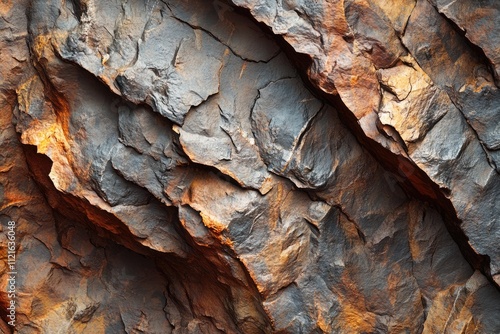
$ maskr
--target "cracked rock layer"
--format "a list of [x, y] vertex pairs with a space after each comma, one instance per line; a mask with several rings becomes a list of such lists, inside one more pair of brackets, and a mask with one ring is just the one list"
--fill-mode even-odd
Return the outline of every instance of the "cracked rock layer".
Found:
[[[249, 10], [250, 15], [227, 3], [218, 1], [33, 1], [12, 6], [2, 4], [2, 48], [8, 56], [2, 64], [1, 173], [2, 222], [18, 221], [18, 325], [18, 333], [137, 333], [436, 333], [492, 333], [500, 331], [498, 198], [500, 193], [496, 144], [499, 104], [494, 39], [482, 43], [479, 23], [469, 28], [453, 23], [462, 19], [453, 4], [412, 0], [398, 10], [380, 1], [337, 1], [314, 3], [233, 1], [235, 5]], [[309, 70], [291, 65], [299, 59], [299, 52], [312, 60]], [[251, 17], [267, 26], [284, 40], [272, 38]], [[490, 18], [494, 16], [496, 3], [484, 4]], [[2, 306], [9, 300], [0, 294]], [[306, 73], [311, 82], [301, 81]]]

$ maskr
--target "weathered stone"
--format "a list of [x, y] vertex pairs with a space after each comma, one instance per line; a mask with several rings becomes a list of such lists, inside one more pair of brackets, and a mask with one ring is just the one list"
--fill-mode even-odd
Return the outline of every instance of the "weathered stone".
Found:
[[496, 1], [483, 1], [479, 3], [474, 1], [431, 0], [432, 4], [437, 7], [438, 11], [454, 22], [464, 32], [466, 37], [473, 43], [481, 48], [491, 63], [494, 69], [494, 74], [497, 81], [497, 87], [500, 77], [500, 58], [499, 54], [500, 36], [500, 28], [495, 23], [500, 13], [500, 4]]
[[[483, 242], [484, 235], [477, 229], [462, 228], [472, 247], [469, 251], [490, 257], [492, 265], [488, 270], [495, 276], [498, 269], [497, 251], [487, 250], [486, 244], [495, 244], [497, 239], [497, 220], [488, 213], [475, 210], [474, 219], [465, 203], [473, 203], [472, 207], [495, 206], [498, 181], [489, 181], [498, 178], [498, 130], [499, 90], [494, 81], [497, 72], [490, 70], [490, 64], [495, 66], [495, 38], [483, 38], [479, 32], [498, 16], [497, 5], [489, 2], [479, 4], [466, 1], [432, 1], [436, 8], [428, 0], [408, 1], [404, 5], [378, 1], [335, 1], [306, 4], [299, 2], [278, 4], [248, 0], [234, 0], [235, 4], [249, 9], [253, 16], [285, 39], [295, 51], [308, 55], [313, 61], [307, 73], [313, 85], [331, 97], [338, 93], [337, 102], [346, 107], [340, 109], [355, 127], [358, 137], [367, 137], [370, 150], [377, 156], [382, 151], [391, 151], [380, 160], [405, 161], [402, 166], [411, 166], [415, 164], [436, 183], [443, 187], [440, 193], [427, 190], [422, 178], [412, 178], [403, 171], [399, 171], [420, 193], [445, 203], [448, 199], [465, 227], [482, 222], [484, 228], [495, 228], [489, 241]], [[431, 163], [422, 163], [420, 152], [434, 149], [436, 153], [456, 151], [464, 141], [472, 143], [463, 160], [478, 165], [467, 169], [440, 167]], [[457, 145], [440, 132], [431, 130], [449, 111], [453, 111], [454, 122], [470, 128], [455, 136]], [[461, 180], [474, 180], [481, 186], [463, 187]], [[453, 20], [466, 32], [465, 36], [447, 17]], [[469, 35], [473, 43], [483, 48], [485, 54], [468, 40]], [[443, 185], [444, 178], [454, 184]], [[467, 35], [467, 26], [473, 31]], [[433, 147], [425, 148], [430, 142]], [[454, 224], [459, 227], [458, 219]]]
[[[497, 150], [500, 142], [500, 130], [496, 121], [500, 104], [500, 90], [494, 85], [492, 76], [487, 66], [484, 62], [479, 52], [471, 47], [467, 42], [446, 19], [439, 15], [427, 1], [419, 1], [410, 18], [403, 40], [405, 44], [423, 68], [437, 85], [448, 91], [451, 99], [459, 106], [465, 117], [477, 133], [480, 140], [490, 149]], [[420, 32], [424, 26], [428, 33], [424, 37]]]
[[[496, 18], [494, 3], [460, 5], [428, 0], [393, 2], [366, 0], [318, 2], [233, 0], [233, 4], [249, 10], [249, 14], [223, 1], [156, 1], [33, 1], [15, 6], [0, 3], [0, 46], [6, 60], [0, 64], [0, 200], [1, 243], [6, 244], [6, 221], [17, 221], [17, 332], [22, 333], [316, 333], [499, 333], [500, 284], [498, 209], [500, 190], [498, 167], [498, 91], [485, 59], [495, 66], [496, 38], [485, 42], [478, 32], [485, 26], [471, 14], [457, 13], [457, 8], [473, 8], [481, 18]], [[10, 297], [0, 292], [0, 330], [11, 332], [5, 310]], [[472, 28], [470, 40], [484, 49], [485, 58], [446, 17]], [[281, 47], [252, 20], [261, 21], [293, 48]], [[5, 252], [0, 255], [1, 285], [6, 286], [8, 269]], [[304, 54], [313, 61], [305, 74], [298, 53]], [[304, 84], [301, 73], [312, 82]]]
[[382, 101], [379, 112], [379, 116], [380, 120], [383, 124], [392, 126], [399, 134], [407, 146], [424, 138], [428, 132], [445, 114], [448, 108], [454, 108], [445, 92], [434, 86], [430, 79], [418, 66], [411, 58], [409, 65], [404, 64], [387, 69], [382, 69], [378, 71], [379, 79], [383, 86], [382, 97]]
[[[279, 173], [286, 168], [294, 150], [298, 143], [302, 135], [306, 130], [310, 122], [322, 106], [320, 101], [314, 98], [304, 87], [301, 81], [297, 78], [284, 79], [272, 82], [267, 86], [259, 90], [259, 95], [255, 102], [252, 112], [253, 131], [262, 156], [265, 162], [273, 172]], [[281, 99], [275, 99], [278, 95]]]

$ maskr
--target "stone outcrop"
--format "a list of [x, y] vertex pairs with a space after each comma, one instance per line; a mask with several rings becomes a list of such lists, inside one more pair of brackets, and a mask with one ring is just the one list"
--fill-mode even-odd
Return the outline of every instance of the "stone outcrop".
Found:
[[[376, 0], [289, 1], [119, 0], [33, 0], [0, 3], [1, 97], [0, 183], [2, 244], [7, 244], [7, 221], [16, 221], [16, 327], [8, 325], [9, 294], [0, 291], [0, 329], [7, 333], [461, 333], [500, 333], [500, 175], [500, 71], [498, 25], [500, 6], [496, 1]], [[8, 285], [7, 251], [1, 254], [2, 287]]]

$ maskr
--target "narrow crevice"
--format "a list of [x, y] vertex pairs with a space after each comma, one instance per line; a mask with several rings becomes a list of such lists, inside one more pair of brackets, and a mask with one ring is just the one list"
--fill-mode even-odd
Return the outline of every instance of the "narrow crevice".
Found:
[[[251, 293], [252, 303], [257, 309], [263, 320], [261, 331], [265, 333], [271, 322], [270, 317], [262, 307], [263, 301], [254, 280], [233, 249], [218, 242], [216, 247], [210, 247], [198, 245], [190, 234], [180, 224], [177, 224], [179, 233], [186, 243], [190, 246], [193, 252], [189, 261], [192, 264], [186, 268], [186, 260], [171, 258], [156, 258], [156, 262], [158, 269], [162, 272], [165, 277], [174, 277], [178, 279], [178, 282], [189, 282], [190, 280], [202, 282], [207, 285], [204, 289], [209, 290], [216, 288], [216, 284], [225, 291], [226, 297], [232, 298], [231, 287], [225, 283], [220, 282], [217, 275], [222, 275], [226, 280], [229, 279], [234, 283], [232, 287], [238, 289], [244, 289]], [[226, 267], [222, 267], [218, 264], [214, 263], [213, 260], [219, 258], [219, 253], [225, 254], [238, 264], [244, 273], [246, 282], [242, 282], [232, 276], [233, 269]], [[236, 319], [235, 310], [231, 308], [228, 313], [236, 326], [242, 325]], [[189, 297], [189, 290], [184, 289], [190, 305], [191, 313], [195, 314], [193, 302]], [[199, 212], [188, 205], [185, 206], [199, 214]], [[182, 303], [175, 302], [180, 306]]]
[[[288, 167], [294, 156], [294, 152], [295, 154], [298, 147], [299, 148], [303, 140], [303, 139], [310, 130], [312, 127], [314, 121], [323, 110], [325, 106], [323, 103], [314, 114], [306, 123], [302, 128], [300, 133], [298, 134], [297, 139], [291, 149], [291, 155], [284, 165], [280, 173], [285, 174], [288, 172]], [[294, 176], [296, 176], [294, 172]], [[319, 187], [318, 190], [320, 190]]]
[[[52, 163], [49, 158], [36, 152], [35, 146], [22, 144], [28, 168], [39, 189], [45, 200], [52, 209], [54, 218], [67, 219], [93, 233], [105, 240], [116, 244], [155, 261], [159, 270], [168, 282], [175, 278], [180, 282], [191, 282], [191, 278], [186, 281], [186, 277], [191, 277], [196, 284], [196, 276], [201, 281], [218, 282], [217, 277], [221, 268], [209, 260], [205, 253], [206, 249], [201, 249], [182, 226], [179, 221], [173, 223], [176, 230], [190, 248], [189, 259], [182, 259], [171, 254], [165, 254], [142, 245], [129, 233], [123, 231], [118, 234], [112, 233], [90, 222], [75, 210], [70, 203], [61, 203], [62, 195], [52, 186], [48, 176]], [[243, 289], [250, 289], [254, 298], [258, 300], [261, 298], [247, 273], [247, 285], [238, 284]], [[227, 253], [236, 260], [237, 256], [226, 247], [220, 250]], [[267, 324], [271, 323], [265, 312], [261, 309], [260, 314], [265, 317]], [[228, 286], [225, 291], [227, 298], [232, 298]], [[228, 269], [224, 275], [231, 277], [231, 270]], [[172, 216], [178, 217], [178, 208], [170, 207], [176, 210], [177, 214]], [[209, 250], [214, 255], [218, 254], [216, 250]], [[211, 280], [206, 280], [207, 275], [213, 276]], [[186, 267], [186, 261], [191, 262], [190, 266]], [[65, 198], [72, 195], [64, 194]], [[179, 273], [182, 277], [172, 274]], [[255, 305], [262, 305], [261, 301]], [[264, 327], [261, 332], [266, 332]], [[208, 172], [216, 172], [217, 170]], [[74, 217], [82, 217], [77, 219]]]
[[[296, 68], [304, 83], [311, 93], [320, 100], [336, 109], [342, 122], [354, 135], [357, 140], [387, 171], [398, 174], [398, 160], [402, 158], [385, 149], [381, 144], [366, 136], [354, 114], [347, 107], [338, 95], [326, 93], [314, 84], [308, 75], [313, 66], [313, 59], [309, 55], [298, 53], [282, 36], [273, 34], [270, 28], [264, 24], [256, 21], [247, 8], [239, 8], [238, 11], [249, 18], [266, 32], [275, 38], [276, 42], [285, 53], [292, 65]], [[413, 168], [414, 172], [411, 179], [407, 178], [399, 183], [407, 195], [435, 207], [441, 215], [448, 231], [458, 246], [462, 254], [472, 267], [482, 272], [495, 287], [500, 290], [499, 286], [495, 283], [491, 276], [488, 256], [476, 253], [468, 242], [468, 238], [460, 227], [462, 222], [458, 217], [454, 207], [450, 200], [441, 191], [438, 185], [431, 180], [429, 176], [414, 163], [405, 159]], [[418, 190], [425, 189], [426, 193]]]

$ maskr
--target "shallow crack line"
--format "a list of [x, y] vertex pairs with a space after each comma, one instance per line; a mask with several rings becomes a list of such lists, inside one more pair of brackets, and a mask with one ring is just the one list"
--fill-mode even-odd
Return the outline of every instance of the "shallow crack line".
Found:
[[[427, 303], [426, 298], [421, 287], [417, 278], [415, 274], [415, 259], [411, 247], [411, 237], [410, 226], [406, 226], [407, 246], [409, 251], [409, 255], [411, 266], [411, 276], [414, 280], [415, 284], [418, 288], [419, 295], [422, 306], [422, 312], [423, 318], [422, 325], [424, 325], [427, 320], [428, 315], [428, 311], [426, 308]], [[424, 208], [421, 219], [423, 223], [424, 222], [427, 214], [425, 208]], [[411, 211], [411, 206], [407, 208]]]
[[[414, 4], [410, 13], [408, 16], [408, 17], [402, 30], [401, 35], [397, 34], [395, 35], [398, 35], [398, 39], [402, 39], [406, 33], [406, 30], [410, 21], [412, 15], [417, 5], [417, 0], [415, 0], [414, 3]], [[401, 44], [406, 48], [402, 42], [401, 40]], [[411, 54], [409, 51], [408, 54]]]
[[484, 144], [475, 128], [473, 127], [468, 118], [467, 118], [462, 110], [461, 106], [454, 100], [449, 92], [449, 88], [444, 90], [445, 91], [449, 98], [451, 102], [460, 113], [466, 122], [471, 131], [474, 133], [475, 138], [479, 143], [486, 157], [486, 159], [491, 168], [498, 174], [500, 175], [500, 171], [498, 170], [497, 170], [495, 162], [492, 159], [485, 144]]
[[[250, 108], [249, 119], [251, 126], [251, 128], [252, 134], [255, 139], [257, 143], [257, 146], [260, 153], [260, 148], [257, 141], [258, 140], [258, 136], [255, 132], [255, 128], [253, 118], [254, 111], [257, 101], [260, 99], [261, 95], [261, 90], [265, 89], [266, 88], [272, 84], [282, 80], [298, 78], [298, 76], [292, 76], [294, 77], [287, 76], [275, 80], [271, 80], [262, 86], [257, 88], [257, 93], [252, 104]], [[260, 159], [263, 161], [262, 157], [260, 155]]]
[[[238, 154], [240, 153], [242, 149], [241, 146], [237, 145], [234, 140], [231, 134], [232, 130], [231, 132], [226, 126], [219, 126], [224, 133], [228, 136], [233, 146]], [[225, 120], [229, 123], [231, 123], [230, 122], [226, 116], [225, 117], [224, 112], [219, 104], [217, 104], [219, 111], [219, 115]]]
[[457, 295], [454, 301], [448, 317], [444, 325], [442, 332], [444, 334], [446, 331], [446, 329], [454, 313], [456, 306], [457, 301], [460, 296], [461, 293], [464, 288], [464, 286], [461, 286], [458, 290]]
[[356, 229], [357, 232], [360, 239], [363, 243], [364, 244], [366, 244], [366, 237], [365, 235], [357, 223], [345, 210], [340, 203], [336, 203], [331, 206], [339, 210], [340, 214], [347, 218], [348, 221], [353, 224]]
[[[415, 282], [416, 287], [417, 285], [417, 290], [420, 296], [420, 303], [422, 303], [422, 314], [423, 318], [422, 321], [422, 325], [424, 325], [427, 320], [428, 312], [427, 308], [426, 310], [427, 301], [421, 286], [420, 285], [416, 276], [415, 275], [415, 260], [411, 251], [410, 240], [410, 232], [409, 228], [406, 229], [407, 241], [408, 249], [410, 250], [409, 255], [411, 266], [411, 276]], [[425, 212], [424, 210], [424, 214], [422, 219], [426, 218], [425, 217]]]
[[[283, 80], [290, 79], [297, 79], [301, 78], [297, 75], [293, 76], [287, 76], [283, 77], [273, 80], [271, 80], [262, 86], [258, 88], [259, 93], [260, 95], [260, 90], [262, 90], [266, 88], [271, 85], [271, 84], [276, 83]], [[253, 107], [252, 108], [253, 110]]]
[[173, 68], [177, 67], [177, 62], [178, 54], [182, 45], [184, 41], [184, 38], [182, 38], [179, 43], [176, 47], [175, 51], [174, 52], [173, 59], [172, 57], [171, 64]]
[[295, 155], [293, 154], [296, 152], [297, 148], [299, 148], [305, 136], [309, 131], [312, 127], [313, 122], [323, 110], [324, 106], [325, 108], [325, 103], [324, 105], [323, 101], [321, 105], [313, 116], [307, 121], [300, 134], [299, 134], [295, 143], [291, 149], [291, 155], [283, 167], [280, 172], [284, 174], [292, 160]]
[[263, 215], [265, 211], [263, 211], [259, 213], [253, 218], [251, 226], [249, 231], [248, 234], [250, 236], [252, 235], [253, 229], [257, 221], [257, 219], [258, 219]]
[[243, 57], [236, 52], [233, 48], [216, 36], [210, 31], [200, 26], [195, 25], [176, 17], [171, 8], [169, 4], [164, 1], [162, 1], [166, 6], [169, 10], [172, 18], [188, 26], [194, 30], [200, 30], [204, 32], [210, 36], [215, 40], [229, 49], [233, 55], [239, 58], [244, 61], [248, 62], [257, 63], [257, 64], [262, 63], [268, 63], [278, 56], [281, 52], [281, 48], [278, 48], [277, 52], [270, 57], [269, 59], [265, 60], [259, 60], [259, 61]]
[[251, 191], [255, 191], [262, 196], [259, 188], [253, 187], [249, 185], [243, 184], [243, 181], [236, 179], [232, 176], [216, 166], [211, 165], [200, 162], [193, 161], [188, 155], [187, 158], [189, 161], [189, 166], [196, 168], [200, 168], [207, 171], [209, 173], [211, 173], [221, 180], [231, 184], [241, 189]]
[[[241, 147], [238, 146], [233, 139], [229, 130], [221, 126], [220, 125], [220, 129], [224, 132], [231, 142], [235, 150], [238, 155], [241, 151]], [[230, 160], [232, 160], [231, 158]]]

